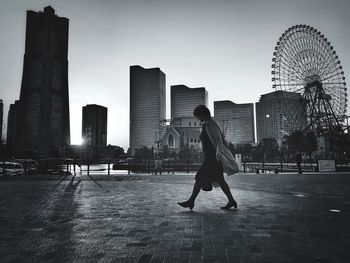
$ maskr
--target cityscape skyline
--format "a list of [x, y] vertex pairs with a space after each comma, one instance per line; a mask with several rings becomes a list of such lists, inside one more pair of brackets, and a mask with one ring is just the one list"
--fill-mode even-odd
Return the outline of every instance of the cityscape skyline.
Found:
[[[6, 124], [9, 105], [19, 98], [24, 48], [25, 28], [25, 11], [30, 10], [38, 11], [51, 4], [59, 16], [67, 17], [70, 21], [69, 52], [69, 86], [71, 129], [72, 144], [77, 143], [82, 123], [80, 110], [82, 106], [91, 103], [104, 105], [110, 109], [108, 124], [108, 143], [119, 145], [127, 149], [129, 139], [128, 70], [130, 65], [138, 64], [147, 67], [159, 67], [167, 76], [167, 118], [170, 117], [170, 86], [181, 84], [197, 87], [206, 87], [209, 94], [209, 107], [213, 113], [213, 101], [222, 100], [230, 100], [236, 103], [256, 103], [260, 95], [273, 91], [270, 72], [273, 49], [280, 35], [289, 27], [295, 24], [305, 23], [315, 27], [325, 34], [339, 55], [347, 79], [350, 62], [348, 47], [350, 36], [347, 30], [350, 23], [347, 14], [350, 5], [345, 1], [336, 1], [330, 4], [325, 1], [297, 1], [292, 4], [285, 1], [269, 1], [242, 3], [235, 1], [220, 1], [214, 4], [202, 0], [200, 6], [195, 3], [166, 1], [161, 3], [157, 1], [148, 4], [136, 1], [130, 3], [90, 1], [90, 5], [83, 5], [84, 1], [80, 1], [52, 3], [40, 0], [23, 3], [16, 1], [2, 1], [0, 30], [4, 35], [4, 42], [0, 44], [3, 58], [0, 63], [2, 84], [0, 97], [4, 102], [4, 120]], [[148, 35], [156, 22], [160, 28], [154, 34]], [[279, 6], [281, 11], [278, 15], [271, 9], [271, 5]], [[319, 12], [319, 16], [308, 16], [311, 8], [315, 11]], [[276, 17], [268, 18], [272, 13], [281, 19], [276, 23]], [[9, 29], [8, 20], [13, 24]], [[259, 48], [255, 47], [259, 39]]]

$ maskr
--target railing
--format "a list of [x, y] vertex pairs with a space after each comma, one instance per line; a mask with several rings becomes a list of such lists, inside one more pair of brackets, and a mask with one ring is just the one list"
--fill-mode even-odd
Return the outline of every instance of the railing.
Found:
[[[263, 172], [268, 171], [272, 171], [276, 173], [283, 172], [296, 172], [298, 171], [297, 164], [295, 163], [243, 163], [242, 165], [243, 169], [241, 169], [245, 172], [254, 172], [259, 173], [259, 171]], [[301, 163], [301, 166], [302, 170], [307, 172], [318, 171], [318, 167], [317, 163]]]
[[[37, 160], [27, 159], [3, 160], [0, 161], [0, 176], [23, 175], [66, 175], [70, 174], [75, 175], [111, 175], [140, 173], [155, 174], [162, 174], [162, 172], [173, 175], [175, 171], [188, 173], [197, 171], [200, 167], [201, 163], [187, 161], [183, 162], [177, 161], [169, 161], [149, 160], [141, 162], [137, 162], [133, 160], [122, 160], [108, 159], [92, 162], [88, 160], [82, 160], [67, 158], [49, 158]], [[272, 172], [276, 173], [285, 172], [298, 172], [296, 163], [243, 163], [241, 166], [241, 172], [258, 173]], [[301, 163], [303, 172], [318, 171], [317, 163]], [[337, 171], [350, 171], [350, 164], [337, 164]], [[9, 163], [16, 163], [21, 165], [19, 169], [9, 168]]]
[[199, 169], [200, 163], [193, 163], [189, 161], [183, 162], [166, 161], [159, 163], [153, 160], [148, 160], [143, 162], [136, 162], [132, 161], [126, 162], [120, 162], [113, 165], [113, 170], [127, 170], [129, 175], [131, 171], [132, 172], [145, 172], [151, 174], [164, 171], [165, 172], [174, 174], [174, 171], [180, 172], [184, 172], [188, 173], [191, 171], [196, 171]]

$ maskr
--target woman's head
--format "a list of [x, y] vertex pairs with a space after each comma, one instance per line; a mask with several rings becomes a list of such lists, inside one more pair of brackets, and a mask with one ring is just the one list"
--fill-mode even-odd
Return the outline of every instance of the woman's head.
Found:
[[211, 114], [209, 110], [206, 106], [202, 105], [198, 105], [194, 110], [193, 113], [193, 115], [199, 119], [201, 121], [203, 121], [211, 119]]

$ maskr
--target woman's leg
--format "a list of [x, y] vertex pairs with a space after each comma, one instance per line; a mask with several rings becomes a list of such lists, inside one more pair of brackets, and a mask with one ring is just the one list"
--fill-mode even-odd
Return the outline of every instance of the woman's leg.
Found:
[[179, 202], [178, 204], [183, 207], [188, 208], [190, 208], [192, 210], [194, 206], [194, 202], [199, 193], [201, 189], [201, 185], [197, 180], [194, 185], [192, 194], [190, 198], [187, 201], [183, 202]]
[[233, 202], [234, 200], [234, 199], [231, 192], [229, 187], [225, 180], [221, 180], [220, 182], [219, 180], [219, 184], [222, 190], [225, 194], [227, 197], [229, 201], [229, 202]]
[[195, 200], [199, 193], [201, 189], [201, 185], [197, 180], [194, 185], [191, 197], [190, 196], [189, 201], [191, 201], [193, 204]]
[[221, 209], [225, 209], [227, 210], [231, 208], [232, 207], [237, 208], [237, 203], [234, 199], [231, 192], [229, 187], [225, 180], [221, 180], [219, 183], [220, 186], [223, 192], [224, 192], [228, 199], [229, 200], [226, 206], [221, 207]]

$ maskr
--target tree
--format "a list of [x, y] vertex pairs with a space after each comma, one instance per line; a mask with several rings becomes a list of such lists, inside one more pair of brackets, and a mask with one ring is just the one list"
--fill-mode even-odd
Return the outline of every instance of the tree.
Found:
[[340, 132], [338, 133], [333, 133], [330, 137], [329, 135], [330, 145], [330, 150], [334, 153], [334, 157], [338, 160], [340, 161], [345, 159], [347, 157], [350, 147], [350, 139], [349, 134], [345, 134], [345, 133]]
[[294, 154], [296, 152], [305, 150], [305, 138], [303, 133], [301, 132], [303, 131], [294, 131], [293, 133], [288, 136], [287, 137], [287, 143], [289, 152]]
[[146, 160], [153, 159], [153, 150], [150, 148], [148, 148], [144, 146], [143, 147], [135, 149], [135, 154], [134, 156], [135, 160]]
[[237, 152], [242, 154], [242, 160], [245, 161], [246, 161], [251, 157], [253, 148], [251, 144], [242, 144], [238, 145], [238, 147]]
[[187, 145], [181, 149], [178, 155], [180, 160], [184, 161], [188, 161], [191, 160], [192, 153], [191, 152], [191, 151]]
[[309, 156], [310, 157], [312, 153], [317, 151], [318, 149], [317, 137], [316, 136], [314, 132], [310, 131], [305, 134], [305, 148], [304, 150]]
[[170, 157], [171, 153], [169, 149], [168, 145], [164, 145], [162, 149], [163, 151], [163, 158], [167, 158]]
[[274, 159], [278, 152], [278, 144], [275, 138], [265, 138], [263, 139], [262, 139], [258, 146], [258, 147], [262, 152], [265, 156], [266, 155], [267, 160], [274, 160]]

